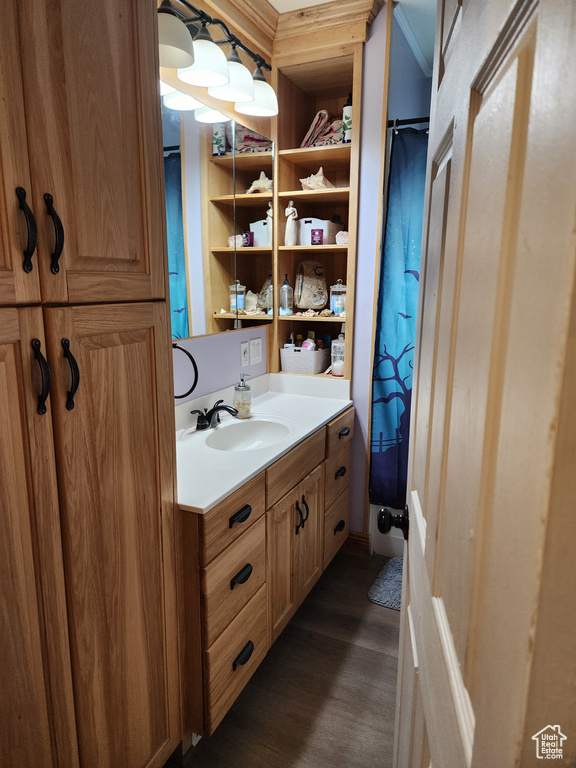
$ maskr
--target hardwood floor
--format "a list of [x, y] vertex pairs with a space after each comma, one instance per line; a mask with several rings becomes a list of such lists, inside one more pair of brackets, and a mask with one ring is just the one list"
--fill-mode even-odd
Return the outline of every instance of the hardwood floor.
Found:
[[388, 768], [392, 763], [399, 623], [400, 613], [368, 602], [367, 591], [386, 559], [381, 557], [367, 558], [341, 552], [334, 560], [284, 631], [212, 737], [202, 739], [197, 747], [187, 753], [180, 764], [185, 768]]

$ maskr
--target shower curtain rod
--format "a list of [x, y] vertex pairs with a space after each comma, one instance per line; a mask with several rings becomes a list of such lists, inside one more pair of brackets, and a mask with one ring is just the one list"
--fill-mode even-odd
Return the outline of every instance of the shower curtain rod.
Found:
[[407, 125], [423, 123], [429, 123], [429, 116], [425, 117], [422, 117], [410, 119], [404, 119], [388, 120], [387, 127], [389, 128]]
[[165, 152], [170, 151], [180, 151], [180, 145], [176, 145], [172, 146], [169, 146], [163, 147], [163, 151]]

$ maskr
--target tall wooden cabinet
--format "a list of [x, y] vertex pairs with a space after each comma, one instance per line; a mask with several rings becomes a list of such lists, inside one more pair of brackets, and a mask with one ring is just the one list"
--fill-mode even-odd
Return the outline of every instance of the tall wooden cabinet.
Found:
[[0, 276], [0, 432], [1, 592], [0, 751], [6, 765], [113, 768], [162, 766], [180, 740], [174, 539], [173, 416], [168, 311], [165, 299], [165, 259], [157, 70], [155, 2], [105, 0], [94, 5], [61, 0], [56, 3], [8, 0], [0, 33]]

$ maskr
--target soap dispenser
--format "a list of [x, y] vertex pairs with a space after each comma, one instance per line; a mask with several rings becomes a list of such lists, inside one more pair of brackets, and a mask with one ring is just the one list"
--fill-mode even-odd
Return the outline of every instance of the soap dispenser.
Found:
[[244, 374], [241, 374], [241, 379], [235, 387], [233, 406], [238, 412], [237, 417], [239, 419], [245, 419], [250, 417], [251, 413], [251, 392], [250, 387], [244, 380]]

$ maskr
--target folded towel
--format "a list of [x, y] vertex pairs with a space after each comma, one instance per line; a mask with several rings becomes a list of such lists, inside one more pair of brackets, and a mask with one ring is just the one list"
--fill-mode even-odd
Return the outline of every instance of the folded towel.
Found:
[[329, 122], [329, 116], [327, 110], [320, 110], [316, 115], [300, 146], [301, 147], [307, 147], [313, 145], [315, 140], [318, 138]]
[[336, 119], [326, 126], [318, 137], [313, 143], [314, 146], [321, 146], [342, 143], [342, 127], [343, 123], [342, 119]]
[[229, 146], [235, 145], [235, 151], [238, 153], [245, 153], [271, 151], [272, 145], [271, 141], [237, 123], [235, 129], [235, 136], [232, 135], [232, 126], [230, 122], [226, 122], [226, 135]]

